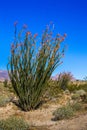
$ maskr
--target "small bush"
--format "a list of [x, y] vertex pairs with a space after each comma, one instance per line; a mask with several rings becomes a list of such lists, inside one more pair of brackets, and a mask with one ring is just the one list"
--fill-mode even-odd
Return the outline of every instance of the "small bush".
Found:
[[78, 111], [82, 109], [82, 104], [77, 102], [75, 103], [73, 103], [72, 106], [71, 106], [74, 111]]
[[62, 72], [64, 73], [60, 73], [57, 80], [58, 86], [64, 90], [66, 90], [70, 81], [73, 79], [73, 75], [69, 72]]
[[74, 112], [71, 106], [67, 105], [68, 106], [64, 106], [60, 108], [59, 108], [55, 111], [54, 111], [53, 115], [55, 116], [54, 119], [54, 120], [58, 120], [67, 119], [72, 116], [73, 116]]
[[5, 107], [8, 102], [10, 102], [11, 99], [8, 97], [4, 96], [0, 96], [0, 107]]
[[86, 92], [82, 89], [77, 91], [76, 90], [76, 94], [80, 95], [81, 96], [86, 95]]
[[29, 125], [21, 118], [11, 117], [5, 120], [1, 120], [0, 123], [0, 130], [29, 130]]
[[70, 92], [67, 88], [64, 92], [64, 94], [69, 95], [70, 95]]
[[45, 95], [48, 97], [52, 97], [50, 98], [55, 97], [53, 98], [60, 96], [58, 95], [64, 91], [58, 86], [58, 85], [56, 80], [52, 80], [50, 79], [47, 84], [45, 92]]
[[3, 83], [4, 85], [4, 87], [8, 87], [8, 80], [6, 78]]
[[86, 93], [87, 91], [87, 82], [84, 84], [79, 84], [79, 89], [83, 89]]
[[71, 96], [72, 100], [79, 100], [80, 99], [80, 95], [78, 94], [74, 94]]
[[87, 91], [87, 83], [79, 83], [81, 84], [70, 82], [72, 83], [68, 84], [67, 89], [71, 92], [73, 92], [77, 90], [81, 90], [81, 89], [85, 91], [86, 93]]
[[76, 95], [77, 93], [80, 97], [82, 101], [85, 101], [87, 95], [85, 91], [86, 90], [81, 90], [83, 89], [76, 91]]
[[79, 89], [78, 85], [76, 84], [70, 83], [69, 85], [68, 83], [67, 89], [71, 92], [73, 92]]

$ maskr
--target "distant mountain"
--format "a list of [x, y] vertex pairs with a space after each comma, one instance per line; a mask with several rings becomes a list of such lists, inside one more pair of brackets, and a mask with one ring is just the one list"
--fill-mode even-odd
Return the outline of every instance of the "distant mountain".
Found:
[[[0, 81], [4, 81], [5, 79], [9, 79], [8, 72], [5, 70], [0, 70]], [[57, 80], [58, 79], [58, 75], [54, 75], [56, 76], [52, 76], [51, 79], [53, 80]]]
[[0, 70], [0, 81], [4, 81], [5, 79], [9, 79], [8, 72], [5, 70]]
[[[3, 80], [8, 79], [9, 80], [8, 72], [5, 70], [0, 70], [0, 81], [5, 81]], [[52, 81], [53, 80], [57, 80], [58, 78], [58, 74], [57, 74], [53, 76], [51, 76]], [[72, 81], [75, 81], [77, 79], [73, 78]]]

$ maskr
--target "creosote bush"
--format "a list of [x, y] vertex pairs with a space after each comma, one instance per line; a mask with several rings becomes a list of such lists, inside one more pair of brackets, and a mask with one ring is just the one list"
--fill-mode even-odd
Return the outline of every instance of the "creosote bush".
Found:
[[11, 100], [11, 98], [7, 96], [3, 95], [1, 96], [0, 97], [0, 107], [5, 107], [7, 103], [9, 103]]
[[[47, 82], [49, 79], [52, 73], [56, 68], [58, 66], [62, 63], [61, 60], [62, 57], [64, 57], [64, 48], [61, 48], [61, 42], [63, 42], [66, 36], [66, 34], [65, 33], [62, 37], [60, 34], [57, 34], [54, 38], [53, 35], [53, 29], [52, 25], [46, 27], [46, 28], [43, 33], [41, 38], [40, 41], [37, 42], [37, 34], [32, 35], [30, 31], [26, 31], [26, 26], [24, 25], [22, 30], [19, 33], [17, 37], [17, 23], [15, 23], [15, 38], [13, 43], [11, 47], [11, 55], [9, 58], [9, 62], [7, 66], [9, 76], [13, 87], [19, 99], [19, 103], [21, 108], [26, 111], [33, 109], [36, 109], [40, 103], [41, 97], [42, 94]], [[38, 48], [37, 49], [37, 45], [38, 43], [40, 47]]]
[[53, 120], [57, 121], [58, 120], [67, 119], [74, 115], [74, 112], [72, 107], [68, 105], [67, 105], [65, 106], [64, 106], [60, 108], [59, 108], [53, 112], [54, 117], [55, 116]]
[[0, 120], [0, 130], [29, 130], [29, 125], [21, 118], [14, 117], [10, 117], [10, 118], [4, 120]]
[[74, 111], [78, 111], [82, 110], [82, 104], [77, 102], [76, 102], [71, 105], [71, 106], [73, 110]]
[[75, 102], [71, 104], [69, 103], [66, 104], [66, 105], [59, 108], [53, 112], [54, 117], [53, 120], [56, 121], [58, 120], [67, 119], [73, 116], [74, 116], [75, 112], [80, 111], [83, 109], [82, 104], [77, 102]]

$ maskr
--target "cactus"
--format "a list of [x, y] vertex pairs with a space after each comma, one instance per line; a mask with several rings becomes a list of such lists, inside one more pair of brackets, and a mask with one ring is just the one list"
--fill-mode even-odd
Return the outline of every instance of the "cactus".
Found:
[[25, 31], [25, 37], [23, 41], [23, 35], [21, 34], [23, 30], [18, 34], [18, 38], [17, 35], [17, 28], [15, 23], [15, 38], [14, 42], [11, 47], [11, 56], [9, 57], [9, 61], [7, 67], [8, 73], [13, 87], [19, 99], [19, 103], [21, 108], [26, 111], [34, 109], [36, 109], [38, 105], [40, 102], [41, 98], [40, 98], [43, 92], [45, 86], [52, 73], [56, 68], [58, 66], [62, 63], [61, 60], [61, 59], [64, 55], [64, 48], [62, 49], [61, 50], [60, 43], [65, 40], [63, 39], [67, 36], [66, 35], [65, 33], [64, 36], [59, 35], [59, 34], [54, 37], [56, 38], [53, 38], [52, 32], [52, 28], [48, 28], [47, 26], [42, 36], [40, 44], [41, 45], [39, 49], [37, 48], [37, 44], [36, 40], [37, 34], [32, 35], [31, 32], [27, 31]]

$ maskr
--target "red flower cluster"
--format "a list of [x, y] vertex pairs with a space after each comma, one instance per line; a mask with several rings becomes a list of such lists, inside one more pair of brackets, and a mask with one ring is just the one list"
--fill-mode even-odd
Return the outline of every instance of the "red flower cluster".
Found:
[[32, 33], [29, 31], [25, 34], [30, 35]]
[[35, 38], [39, 35], [37, 34], [38, 33], [34, 34], [34, 38]]
[[64, 37], [68, 36], [66, 35], [68, 34], [64, 33]]

